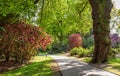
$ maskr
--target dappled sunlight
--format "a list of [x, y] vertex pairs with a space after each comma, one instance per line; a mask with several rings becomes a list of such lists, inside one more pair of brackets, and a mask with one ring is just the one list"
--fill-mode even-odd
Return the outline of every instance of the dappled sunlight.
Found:
[[117, 75], [110, 73], [101, 69], [99, 69], [95, 67], [89, 65], [89, 64], [82, 62], [80, 62], [75, 59], [64, 56], [54, 56], [56, 55], [52, 56], [52, 54], [51, 57], [53, 57], [58, 64], [60, 68], [63, 75], [66, 76], [87, 76], [91, 75], [104, 76], [117, 76]]
[[109, 64], [110, 66], [109, 67], [105, 67], [104, 69], [109, 71], [112, 72], [116, 73], [116, 74], [120, 75], [120, 58], [114, 58], [110, 59], [108, 66]]
[[51, 71], [49, 63], [52, 62], [52, 59], [48, 57], [47, 58], [39, 56], [38, 56], [34, 58], [36, 59], [29, 64], [25, 66], [18, 69], [12, 70], [8, 72], [5, 72], [1, 75], [4, 76], [19, 76], [17, 75], [22, 76], [52, 76], [53, 72]]
[[[115, 74], [120, 74], [120, 31], [120, 0], [1, 0], [0, 3], [0, 76], [118, 76]], [[65, 56], [68, 54], [74, 57], [69, 57]]]

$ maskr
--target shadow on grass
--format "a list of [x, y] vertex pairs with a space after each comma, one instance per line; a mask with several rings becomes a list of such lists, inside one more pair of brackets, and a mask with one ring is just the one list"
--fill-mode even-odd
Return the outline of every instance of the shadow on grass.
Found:
[[49, 63], [53, 61], [49, 59], [50, 60], [46, 60], [39, 62], [33, 62], [23, 67], [16, 69], [6, 72], [2, 73], [0, 76], [53, 76], [52, 73], [53, 75], [53, 71], [51, 71], [49, 64]]
[[110, 62], [109, 63], [113, 66], [111, 67], [120, 71], [120, 58], [114, 58], [110, 59]]
[[113, 66], [113, 68], [119, 70], [120, 72], [120, 65], [117, 65]]

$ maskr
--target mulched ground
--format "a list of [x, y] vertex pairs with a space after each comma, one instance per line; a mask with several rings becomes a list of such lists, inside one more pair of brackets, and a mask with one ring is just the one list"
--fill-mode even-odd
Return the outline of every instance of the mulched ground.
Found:
[[16, 68], [20, 68], [20, 67], [25, 65], [23, 64], [14, 64], [16, 63], [12, 60], [11, 60], [7, 62], [5, 61], [0, 61], [0, 73], [6, 71], [11, 70]]

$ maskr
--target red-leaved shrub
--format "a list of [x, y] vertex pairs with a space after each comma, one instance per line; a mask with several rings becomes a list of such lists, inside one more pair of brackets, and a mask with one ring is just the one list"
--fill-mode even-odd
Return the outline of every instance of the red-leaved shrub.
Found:
[[73, 47], [78, 47], [82, 46], [82, 39], [80, 34], [71, 34], [68, 39], [70, 49], [75, 48]]
[[[0, 33], [1, 37], [0, 38], [0, 54], [4, 56], [5, 56], [6, 60], [7, 61], [8, 61], [10, 57], [14, 58], [15, 62], [20, 63], [22, 63], [28, 61], [31, 57], [35, 55], [37, 51], [36, 50], [40, 47], [44, 48], [45, 50], [46, 46], [48, 46], [51, 41], [51, 40], [50, 36], [49, 36], [42, 31], [41, 32], [41, 28], [38, 28], [40, 27], [30, 25], [23, 22], [18, 22], [11, 24], [7, 24], [3, 26], [2, 27], [6, 30], [4, 31], [1, 30]], [[44, 47], [43, 45], [44, 43]]]
[[40, 44], [42, 49], [43, 47], [44, 50], [45, 51], [47, 47], [51, 42], [51, 36], [48, 34], [44, 32], [44, 37], [43, 35], [40, 42], [42, 42]]

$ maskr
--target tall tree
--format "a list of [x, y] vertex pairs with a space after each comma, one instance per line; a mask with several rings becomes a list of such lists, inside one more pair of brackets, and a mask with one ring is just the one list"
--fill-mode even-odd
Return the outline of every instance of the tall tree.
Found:
[[111, 0], [89, 0], [90, 4], [92, 8], [92, 12], [93, 26], [93, 30], [95, 43], [94, 54], [91, 62], [94, 63], [103, 63], [107, 61], [108, 61], [108, 55], [110, 48], [111, 43], [110, 41], [109, 32], [110, 34], [110, 29], [109, 25], [110, 21], [109, 21], [111, 17], [110, 18], [110, 13], [113, 5], [112, 4]]
[[19, 18], [20, 19], [25, 19], [30, 20], [30, 18], [31, 18], [35, 15], [36, 5], [34, 4], [34, 0], [0, 0], [0, 24], [3, 23], [10, 23], [15, 21]]
[[36, 19], [36, 23], [46, 30], [49, 34], [52, 34], [55, 39], [61, 41], [63, 41], [67, 39], [68, 35], [74, 33], [79, 32], [83, 35], [82, 36], [88, 33], [89, 33], [90, 28], [92, 28], [91, 24], [92, 22], [91, 14], [90, 9], [91, 11], [90, 5], [87, 0], [45, 0], [44, 1], [44, 2], [40, 2], [40, 1], [43, 1], [43, 0], [41, 0], [39, 1], [38, 4], [38, 11], [39, 9], [37, 17], [39, 18]]

